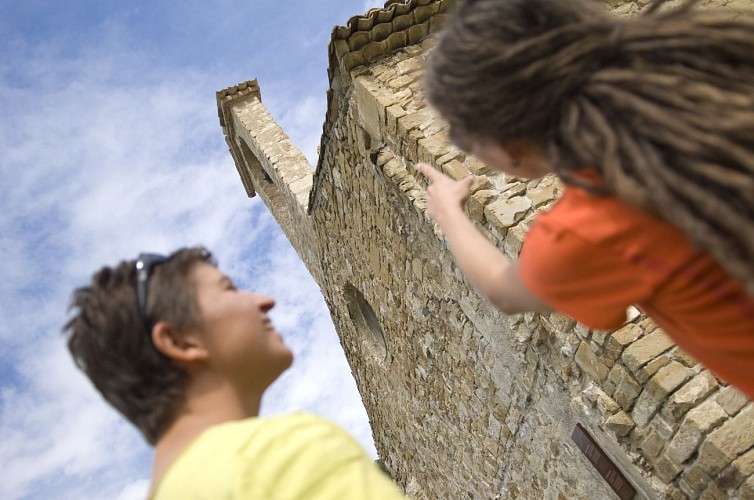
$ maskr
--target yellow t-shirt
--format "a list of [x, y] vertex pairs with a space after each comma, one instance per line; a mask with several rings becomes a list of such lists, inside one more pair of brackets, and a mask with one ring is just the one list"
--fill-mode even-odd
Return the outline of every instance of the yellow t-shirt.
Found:
[[277, 417], [255, 418], [229, 422], [212, 427], [201, 434], [178, 458], [168, 470], [155, 491], [154, 500], [229, 499], [291, 500], [296, 499], [348, 500], [405, 498], [394, 483], [378, 468], [354, 439], [337, 425], [311, 414], [296, 413]]

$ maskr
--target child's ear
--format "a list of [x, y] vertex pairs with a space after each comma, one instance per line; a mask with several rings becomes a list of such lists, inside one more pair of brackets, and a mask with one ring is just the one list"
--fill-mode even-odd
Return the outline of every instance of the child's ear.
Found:
[[204, 360], [207, 356], [207, 351], [201, 343], [196, 335], [191, 332], [180, 330], [173, 325], [164, 321], [160, 321], [153, 326], [152, 331], [152, 341], [155, 348], [164, 355], [172, 360], [180, 362], [188, 362]]

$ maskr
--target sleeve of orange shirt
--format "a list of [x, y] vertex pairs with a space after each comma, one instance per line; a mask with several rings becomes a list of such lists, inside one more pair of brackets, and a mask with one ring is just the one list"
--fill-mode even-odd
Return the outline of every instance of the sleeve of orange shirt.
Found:
[[522, 281], [532, 293], [555, 310], [563, 313], [592, 328], [603, 329], [617, 328], [625, 321], [627, 308], [646, 297], [651, 291], [651, 285], [641, 269], [613, 251], [608, 246], [584, 239], [570, 230], [553, 227], [545, 221], [537, 221], [527, 235], [520, 255], [519, 270]]

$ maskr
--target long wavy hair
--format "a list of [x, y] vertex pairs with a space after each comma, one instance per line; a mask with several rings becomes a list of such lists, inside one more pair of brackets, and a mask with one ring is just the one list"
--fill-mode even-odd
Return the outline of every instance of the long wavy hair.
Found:
[[[754, 18], [741, 16], [736, 19], [717, 10], [695, 8], [696, 1], [689, 1], [672, 11], [658, 8], [664, 1], [656, 0], [642, 15], [621, 19], [612, 16], [595, 0], [464, 0], [431, 53], [425, 79], [427, 98], [450, 124], [450, 136], [461, 142], [476, 139], [505, 141], [514, 137], [539, 147], [562, 180], [614, 196], [655, 214], [685, 231], [697, 246], [709, 253], [754, 296]], [[585, 185], [574, 173], [586, 167], [601, 174], [603, 185]]]

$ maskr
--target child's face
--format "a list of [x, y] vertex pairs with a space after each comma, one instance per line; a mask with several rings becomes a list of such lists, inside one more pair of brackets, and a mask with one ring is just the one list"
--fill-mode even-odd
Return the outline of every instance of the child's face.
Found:
[[213, 265], [202, 262], [197, 264], [193, 271], [197, 300], [201, 317], [200, 331], [204, 346], [209, 354], [208, 362], [214, 370], [233, 384], [248, 386], [263, 390], [292, 364], [293, 355], [275, 328], [267, 314], [274, 306], [274, 301], [271, 297], [236, 289], [228, 277]]
[[473, 143], [470, 152], [489, 167], [494, 170], [522, 178], [539, 178], [551, 173], [552, 169], [538, 149], [533, 145], [517, 140], [508, 141], [504, 144], [493, 140], [481, 140]]

